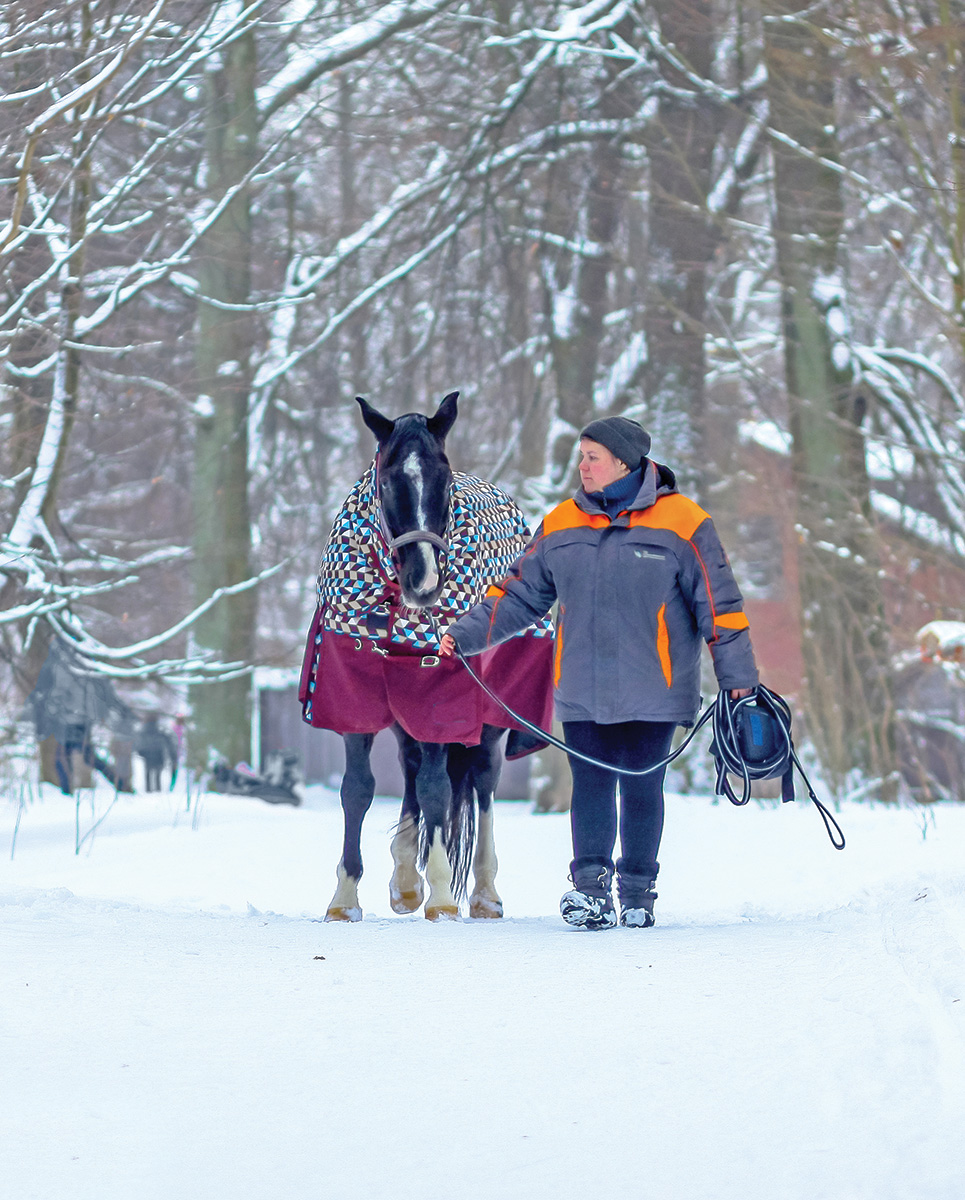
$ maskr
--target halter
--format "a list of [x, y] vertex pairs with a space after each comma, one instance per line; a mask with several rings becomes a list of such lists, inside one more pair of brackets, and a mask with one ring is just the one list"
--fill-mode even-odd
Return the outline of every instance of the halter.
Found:
[[420, 530], [411, 531], [394, 538], [388, 536], [388, 531], [381, 513], [380, 505], [380, 515], [383, 534], [386, 540], [389, 550], [393, 551], [400, 546], [420, 541], [428, 542], [446, 554], [450, 552], [450, 545], [444, 538], [430, 531]]
[[376, 453], [375, 462], [375, 497], [378, 514], [379, 527], [394, 564], [398, 570], [397, 551], [399, 547], [417, 542], [427, 542], [447, 556], [438, 563], [441, 582], [445, 582], [448, 576], [447, 561], [451, 548], [445, 538], [429, 530], [412, 530], [393, 538], [385, 519], [381, 498], [380, 473], [380, 454]]

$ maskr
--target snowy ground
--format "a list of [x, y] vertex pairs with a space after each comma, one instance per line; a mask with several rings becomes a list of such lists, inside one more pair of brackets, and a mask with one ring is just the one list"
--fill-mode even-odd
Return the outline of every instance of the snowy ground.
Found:
[[[497, 804], [496, 828], [507, 920], [439, 925], [390, 914], [388, 837], [398, 804], [377, 801], [365, 827], [364, 922], [354, 926], [319, 923], [333, 888], [341, 819], [334, 794], [316, 788], [300, 810], [208, 794], [189, 812], [183, 794], [122, 798], [76, 855], [74, 803], [50, 789], [23, 811], [11, 859], [18, 803], [0, 801], [1, 1078], [0, 1192], [13, 1200], [462, 1200], [576, 1200], [603, 1196], [693, 1200], [957, 1200], [965, 1194], [965, 809], [941, 806], [930, 814], [878, 806], [845, 807], [839, 815], [850, 844], [836, 853], [808, 804], [735, 809], [695, 798], [670, 799], [656, 929], [589, 934], [567, 930], [556, 915], [569, 855], [567, 817], [532, 815], [524, 803]], [[81, 837], [110, 801], [106, 791], [79, 809]]]

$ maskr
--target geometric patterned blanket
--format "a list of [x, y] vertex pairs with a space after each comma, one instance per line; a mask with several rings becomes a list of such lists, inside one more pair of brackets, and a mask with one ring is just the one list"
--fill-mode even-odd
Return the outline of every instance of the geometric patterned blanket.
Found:
[[[335, 521], [318, 570], [317, 589], [322, 629], [337, 634], [348, 634], [358, 638], [394, 642], [412, 651], [434, 652], [439, 641], [427, 611], [398, 607], [398, 583], [380, 522], [376, 480], [376, 465], [374, 461], [351, 491]], [[501, 582], [511, 564], [520, 556], [530, 537], [523, 515], [511, 497], [491, 483], [462, 472], [453, 472], [449, 522], [444, 536], [450, 547], [446, 568], [446, 584], [431, 614], [442, 630], [484, 597], [490, 585]], [[554, 627], [548, 616], [528, 632], [530, 636], [554, 637]]]
[[[317, 575], [318, 603], [307, 637], [298, 693], [305, 723], [341, 734], [374, 733], [396, 722], [419, 742], [478, 744], [485, 724], [521, 731], [524, 727], [484, 693], [456, 659], [439, 657], [437, 634], [427, 612], [405, 606], [380, 521], [374, 463], [352, 490], [336, 520]], [[502, 582], [509, 567], [524, 549], [529, 536], [520, 510], [503, 491], [473, 476], [454, 472], [447, 537], [450, 548], [443, 594], [432, 612], [443, 629], [484, 596], [490, 585]], [[545, 729], [552, 719], [554, 628], [548, 616], [510, 642], [486, 650], [475, 665], [494, 694], [504, 698], [524, 719]], [[540, 744], [533, 738], [506, 747], [507, 757], [531, 752]]]

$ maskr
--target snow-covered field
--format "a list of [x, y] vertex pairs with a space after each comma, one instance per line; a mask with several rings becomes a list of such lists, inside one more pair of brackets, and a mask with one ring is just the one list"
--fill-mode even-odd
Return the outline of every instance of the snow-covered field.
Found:
[[[191, 812], [182, 793], [122, 798], [75, 855], [75, 804], [50, 788], [23, 811], [11, 859], [18, 804], [0, 801], [2, 1000], [0, 1194], [13, 1200], [517, 1200], [647, 1197], [657, 1200], [961, 1200], [965, 1185], [965, 810], [850, 806], [839, 812], [849, 848], [836, 853], [808, 803], [734, 808], [697, 798], [670, 798], [656, 928], [590, 934], [565, 929], [556, 913], [570, 852], [566, 816], [532, 815], [525, 804], [498, 803], [496, 826], [505, 921], [434, 924], [388, 910], [388, 836], [398, 803], [377, 801], [364, 827], [363, 923], [349, 926], [319, 922], [334, 887], [341, 832], [337, 797], [313, 788], [301, 810], [206, 794]], [[81, 837], [110, 802], [105, 791], [78, 811]]]

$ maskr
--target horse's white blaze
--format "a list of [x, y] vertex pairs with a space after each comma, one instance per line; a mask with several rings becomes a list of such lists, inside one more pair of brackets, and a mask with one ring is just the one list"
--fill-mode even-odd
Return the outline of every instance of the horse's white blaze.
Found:
[[[402, 469], [412, 486], [415, 496], [415, 514], [416, 528], [423, 530], [428, 528], [428, 515], [426, 510], [425, 483], [421, 462], [416, 452], [412, 451], [404, 461]], [[439, 578], [434, 551], [428, 543], [416, 543], [415, 548], [422, 561], [423, 571], [423, 590], [432, 591], [438, 586]]]
[[430, 888], [430, 894], [426, 904], [427, 911], [435, 908], [448, 909], [457, 908], [451, 888], [452, 880], [452, 871], [442, 838], [442, 830], [437, 828], [434, 835], [427, 859], [425, 875]]
[[328, 908], [328, 914], [339, 913], [339, 919], [357, 921], [362, 919], [362, 912], [359, 902], [357, 880], [348, 875], [341, 860], [337, 868], [338, 887]]
[[435, 557], [432, 547], [426, 543], [417, 543], [417, 549], [423, 562], [423, 586], [425, 591], [432, 591], [438, 586], [439, 580]]
[[412, 450], [403, 464], [403, 471], [410, 481], [414, 489], [417, 527], [421, 529], [426, 528], [425, 491], [425, 486], [421, 463], [416, 452]]

